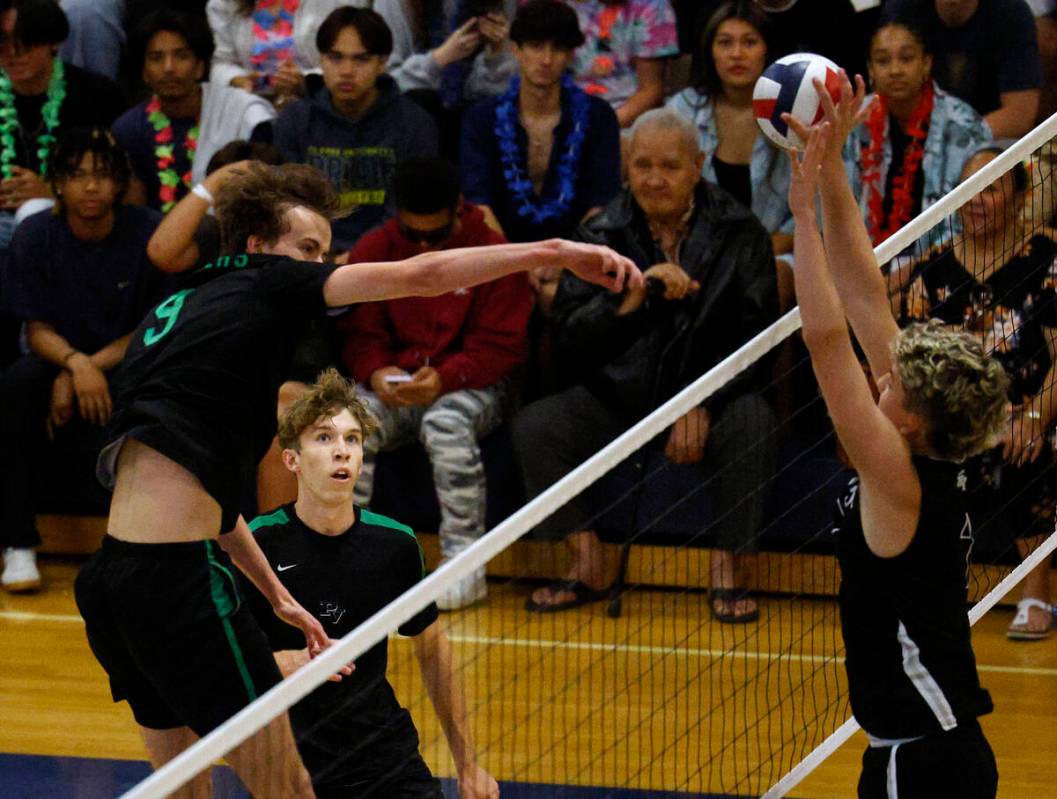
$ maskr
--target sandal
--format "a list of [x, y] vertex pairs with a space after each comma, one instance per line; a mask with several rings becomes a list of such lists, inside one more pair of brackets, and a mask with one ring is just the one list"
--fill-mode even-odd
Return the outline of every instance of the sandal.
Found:
[[537, 602], [530, 597], [526, 600], [525, 607], [528, 611], [541, 613], [558, 612], [611, 598], [613, 591], [613, 585], [602, 589], [595, 589], [578, 580], [572, 579], [563, 579], [551, 582], [546, 587], [553, 597], [562, 591], [574, 594], [574, 598], [563, 602], [557, 602], [545, 603]]
[[[1014, 640], [1041, 640], [1050, 636], [1053, 626], [1052, 606], [1036, 598], [1023, 598], [1017, 604], [1017, 612], [1007, 630], [1007, 638]], [[1047, 622], [1045, 628], [1041, 630], [1033, 630], [1029, 628], [1029, 613], [1032, 608], [1041, 610], [1047, 615]]]
[[[716, 621], [726, 624], [738, 624], [756, 621], [759, 617], [759, 607], [747, 612], [739, 614], [733, 610], [733, 606], [736, 602], [754, 598], [753, 594], [745, 588], [712, 588], [709, 592], [709, 603], [712, 616]], [[719, 602], [719, 610], [716, 609]], [[731, 610], [727, 611], [728, 606]]]

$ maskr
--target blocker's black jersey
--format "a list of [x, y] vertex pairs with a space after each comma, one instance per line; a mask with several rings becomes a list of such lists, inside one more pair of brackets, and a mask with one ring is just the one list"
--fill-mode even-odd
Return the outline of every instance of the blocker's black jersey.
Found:
[[[325, 314], [323, 284], [336, 267], [277, 256], [243, 255], [221, 257], [194, 273], [186, 286], [157, 305], [132, 335], [116, 381], [115, 408], [108, 433], [111, 443], [130, 436], [157, 450], [193, 473], [224, 510], [223, 533], [233, 528], [238, 512], [243, 478], [262, 457], [275, 433], [277, 389], [288, 376], [294, 348], [311, 319]], [[100, 477], [107, 483], [107, 453], [103, 454]]]
[[969, 513], [967, 477], [962, 465], [915, 456], [913, 460], [922, 488], [920, 519], [912, 541], [903, 553], [893, 558], [880, 558], [869, 551], [862, 529], [858, 477], [851, 478], [847, 494], [839, 503], [837, 550], [842, 573], [839, 598], [852, 710], [862, 728], [875, 737], [891, 739], [912, 738], [949, 729], [993, 710], [990, 696], [979, 684], [967, 615], [967, 565], [973, 541], [973, 528]]
[[[339, 639], [418, 582], [424, 573], [421, 549], [412, 529], [383, 516], [357, 508], [357, 520], [349, 530], [337, 536], [323, 535], [308, 528], [297, 516], [292, 503], [250, 523], [257, 541], [276, 574], [297, 601], [320, 621], [329, 638]], [[387, 644], [384, 640], [356, 659], [354, 673], [338, 682], [326, 682], [290, 709], [291, 720], [303, 759], [316, 785], [368, 783], [401, 766], [410, 756], [417, 756], [418, 738], [409, 713], [400, 706], [386, 677]], [[303, 633], [277, 619], [266, 600], [244, 580], [254, 613], [276, 650], [305, 648]], [[432, 603], [398, 629], [402, 635], [418, 635], [437, 619], [437, 607]]]

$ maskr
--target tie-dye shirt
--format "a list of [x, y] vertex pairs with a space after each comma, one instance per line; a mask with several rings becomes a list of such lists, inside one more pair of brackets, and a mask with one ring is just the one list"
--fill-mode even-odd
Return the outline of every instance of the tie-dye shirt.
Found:
[[586, 92], [604, 98], [615, 108], [620, 106], [639, 88], [633, 60], [639, 58], [652, 59], [670, 57], [678, 54], [676, 19], [670, 0], [630, 0], [620, 5], [607, 5], [599, 0], [565, 0], [576, 12], [587, 42], [576, 51], [572, 70], [578, 83]]

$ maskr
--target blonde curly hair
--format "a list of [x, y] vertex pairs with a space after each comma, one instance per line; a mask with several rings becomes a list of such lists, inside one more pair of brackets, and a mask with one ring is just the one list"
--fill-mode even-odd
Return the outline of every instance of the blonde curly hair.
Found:
[[981, 343], [966, 332], [946, 327], [936, 319], [926, 323], [915, 323], [903, 329], [893, 342], [895, 369], [904, 389], [906, 409], [922, 417], [925, 423], [931, 453], [944, 460], [960, 461], [994, 446], [1008, 421], [1008, 401], [1009, 379], [1002, 365], [984, 351]]

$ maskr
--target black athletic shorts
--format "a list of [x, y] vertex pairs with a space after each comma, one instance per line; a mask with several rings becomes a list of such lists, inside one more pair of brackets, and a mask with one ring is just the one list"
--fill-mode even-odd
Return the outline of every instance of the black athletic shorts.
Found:
[[858, 799], [935, 799], [939, 797], [957, 797], [961, 799], [994, 799], [997, 791], [998, 775], [995, 758], [978, 722], [972, 721], [947, 732], [935, 734], [896, 746], [869, 747], [863, 755], [863, 768], [858, 787]]
[[85, 622], [89, 646], [109, 676], [114, 701], [127, 700], [139, 725], [154, 729], [168, 729], [186, 726], [202, 737], [282, 679], [265, 636], [239, 595], [233, 563], [214, 540], [161, 544], [128, 543], [107, 536], [102, 547], [83, 567], [75, 583], [76, 602]]

